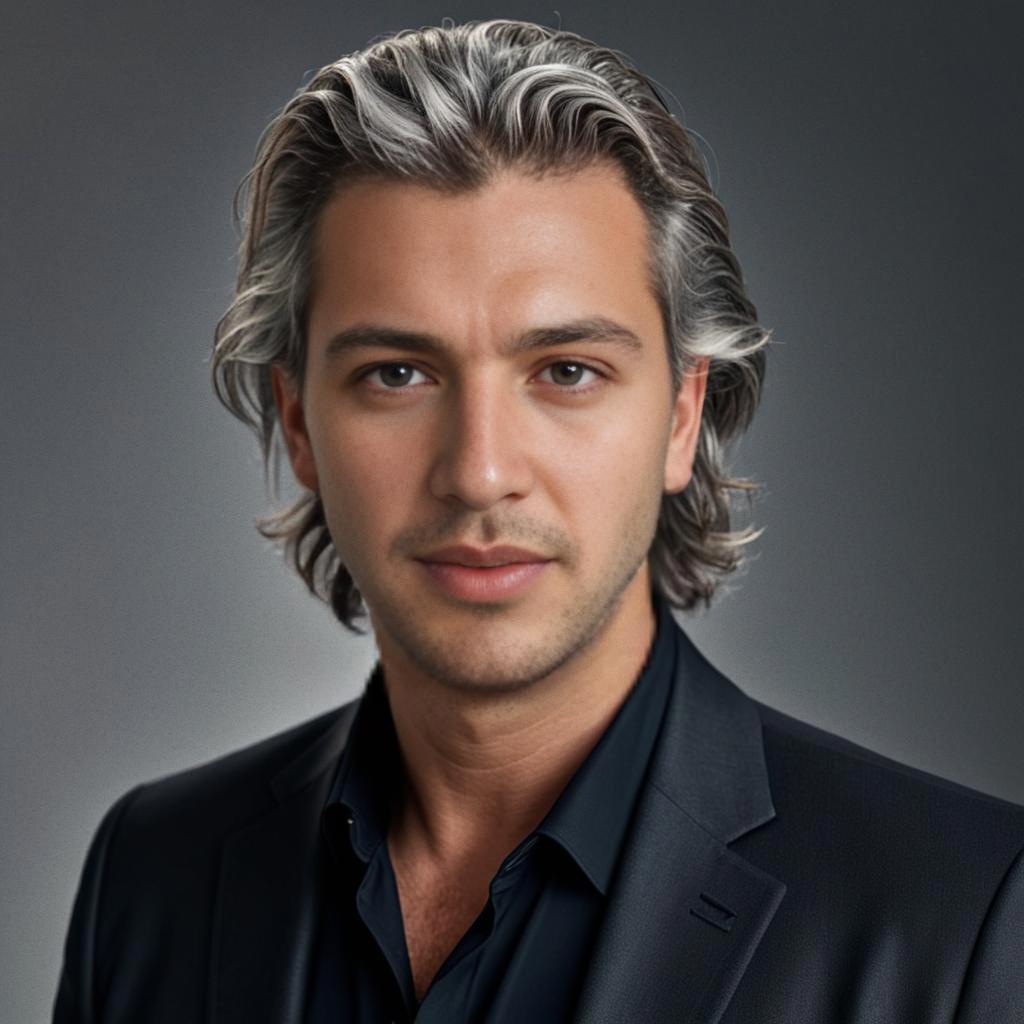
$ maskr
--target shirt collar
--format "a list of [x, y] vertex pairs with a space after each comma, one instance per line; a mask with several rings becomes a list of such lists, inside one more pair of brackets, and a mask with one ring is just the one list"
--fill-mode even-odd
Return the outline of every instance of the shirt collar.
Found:
[[360, 701], [326, 806], [332, 817], [339, 807], [351, 823], [351, 846], [364, 862], [368, 862], [378, 845], [386, 838], [389, 821], [391, 801], [401, 778], [401, 754], [384, 684], [382, 666], [379, 660], [373, 668]]
[[655, 593], [656, 633], [642, 670], [618, 712], [566, 786], [536, 831], [557, 841], [569, 853], [598, 890], [606, 895], [664, 714], [675, 668], [675, 635], [678, 630], [667, 602]]
[[[668, 603], [655, 592], [656, 633], [639, 676], [608, 727], [581, 764], [533, 835], [542, 834], [562, 846], [601, 894], [606, 894], [664, 713], [674, 673], [677, 628]], [[351, 848], [367, 863], [378, 845], [386, 838], [391, 802], [401, 778], [401, 755], [383, 681], [382, 666], [378, 660], [369, 677], [325, 809], [334, 817], [340, 812], [350, 819]]]

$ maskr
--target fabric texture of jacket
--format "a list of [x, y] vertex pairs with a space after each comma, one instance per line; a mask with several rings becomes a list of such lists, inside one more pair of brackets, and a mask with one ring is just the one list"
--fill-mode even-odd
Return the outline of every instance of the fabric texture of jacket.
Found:
[[[771, 709], [746, 695], [708, 663], [680, 629], [680, 650], [672, 694], [615, 877], [573, 1022], [587, 1024], [1024, 1024], [1024, 808], [912, 769]], [[301, 1024], [321, 880], [320, 813], [360, 698], [299, 726], [209, 764], [132, 789], [107, 812], [90, 846], [72, 913], [54, 1012], [54, 1024]]]

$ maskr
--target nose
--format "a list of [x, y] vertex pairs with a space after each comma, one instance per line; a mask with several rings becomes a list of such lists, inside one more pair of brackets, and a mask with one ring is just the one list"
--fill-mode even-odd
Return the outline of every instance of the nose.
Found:
[[447, 502], [456, 501], [467, 507], [480, 511], [488, 509], [507, 498], [520, 498], [529, 493], [533, 482], [526, 424], [507, 380], [499, 380], [497, 374], [486, 380], [482, 374], [452, 390], [442, 408], [442, 421], [438, 426], [437, 452], [430, 474], [430, 492], [439, 499]]

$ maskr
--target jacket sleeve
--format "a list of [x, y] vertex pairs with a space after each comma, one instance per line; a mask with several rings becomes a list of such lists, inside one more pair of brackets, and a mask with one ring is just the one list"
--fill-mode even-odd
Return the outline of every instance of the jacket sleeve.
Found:
[[1005, 875], [994, 897], [982, 926], [967, 970], [955, 1024], [1024, 1024], [1024, 850], [1021, 850]]
[[64, 956], [53, 1012], [53, 1024], [99, 1024], [95, 1003], [93, 983], [96, 955], [97, 920], [100, 912], [104, 877], [108, 854], [124, 812], [142, 787], [137, 787], [118, 799], [104, 816], [89, 847], [74, 903], [64, 947]]

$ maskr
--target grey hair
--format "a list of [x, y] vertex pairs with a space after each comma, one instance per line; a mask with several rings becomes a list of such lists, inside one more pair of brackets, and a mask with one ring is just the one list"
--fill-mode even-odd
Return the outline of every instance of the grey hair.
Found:
[[[649, 273], [667, 337], [673, 393], [696, 358], [709, 357], [707, 385], [692, 477], [684, 491], [663, 496], [649, 559], [653, 587], [679, 610], [709, 603], [722, 577], [739, 567], [743, 549], [760, 531], [731, 528], [732, 495], [752, 496], [758, 485], [726, 473], [723, 447], [746, 429], [759, 402], [769, 336], [745, 290], [741, 269], [730, 247], [728, 217], [709, 184], [691, 134], [667, 108], [648, 78], [624, 55], [574, 34], [526, 22], [500, 19], [397, 31], [320, 69], [269, 124], [259, 140], [255, 160], [235, 195], [235, 218], [245, 197], [244, 229], [235, 297], [216, 327], [211, 367], [216, 394], [229, 410], [257, 432], [267, 472], [274, 461], [277, 412], [271, 389], [271, 366], [278, 363], [301, 389], [304, 374], [312, 241], [320, 210], [341, 184], [359, 179], [419, 182], [453, 195], [478, 190], [507, 166], [537, 175], [571, 173], [603, 160], [615, 161], [647, 217], [651, 247]], [[283, 512], [258, 521], [259, 532], [280, 544], [311, 592], [329, 603], [338, 619], [355, 634], [365, 632], [354, 623], [367, 613], [361, 595], [333, 546], [320, 497], [309, 491]]]

